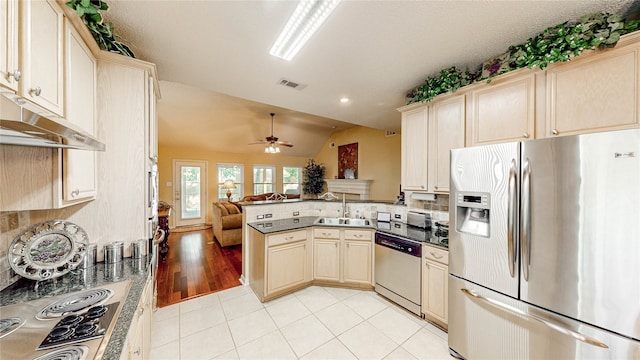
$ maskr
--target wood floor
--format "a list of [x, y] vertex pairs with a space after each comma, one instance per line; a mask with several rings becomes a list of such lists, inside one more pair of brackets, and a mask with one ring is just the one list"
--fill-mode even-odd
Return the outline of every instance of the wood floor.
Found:
[[163, 307], [206, 294], [222, 290], [240, 285], [239, 279], [242, 271], [242, 245], [237, 245], [222, 248], [214, 238], [211, 228], [205, 230], [177, 233], [171, 232], [168, 238], [169, 252], [166, 261], [159, 260], [157, 276], [158, 284], [158, 292], [157, 303], [158, 307]]

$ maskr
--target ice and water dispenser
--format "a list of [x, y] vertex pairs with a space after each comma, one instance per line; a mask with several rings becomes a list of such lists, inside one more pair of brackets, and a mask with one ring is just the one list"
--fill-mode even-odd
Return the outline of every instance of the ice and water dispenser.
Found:
[[458, 192], [456, 199], [456, 230], [460, 232], [478, 236], [489, 237], [490, 231], [490, 194], [479, 192]]

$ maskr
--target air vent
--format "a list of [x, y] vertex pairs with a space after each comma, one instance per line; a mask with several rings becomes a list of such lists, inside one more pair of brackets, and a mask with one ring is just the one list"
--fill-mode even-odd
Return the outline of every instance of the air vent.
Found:
[[397, 135], [397, 132], [393, 131], [386, 131], [386, 132], [385, 136], [387, 137], [391, 137]]
[[287, 87], [298, 90], [302, 90], [302, 89], [306, 88], [307, 85], [298, 83], [285, 79], [280, 79], [278, 83], [279, 85]]

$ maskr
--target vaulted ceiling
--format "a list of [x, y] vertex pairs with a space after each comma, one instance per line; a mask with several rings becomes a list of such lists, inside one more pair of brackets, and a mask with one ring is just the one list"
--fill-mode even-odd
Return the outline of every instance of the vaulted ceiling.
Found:
[[[396, 109], [403, 105], [407, 91], [423, 82], [426, 77], [448, 66], [473, 67], [551, 26], [594, 12], [609, 12], [633, 17], [639, 6], [638, 1], [619, 0], [547, 1], [361, 1], [343, 0], [310, 41], [292, 61], [286, 61], [269, 55], [269, 50], [296, 5], [294, 1], [237, 1], [107, 0], [111, 7], [104, 16], [115, 25], [116, 31], [141, 59], [157, 64], [162, 96], [158, 104], [160, 145], [192, 147], [197, 146], [217, 151], [262, 152], [263, 146], [247, 144], [268, 136], [270, 132], [270, 112], [275, 112], [274, 135], [295, 145], [282, 154], [294, 156], [314, 156], [332, 132], [356, 125], [395, 131], [400, 129], [400, 115]], [[302, 84], [296, 89], [280, 85], [282, 79]], [[341, 97], [349, 97], [350, 103], [339, 103]]]

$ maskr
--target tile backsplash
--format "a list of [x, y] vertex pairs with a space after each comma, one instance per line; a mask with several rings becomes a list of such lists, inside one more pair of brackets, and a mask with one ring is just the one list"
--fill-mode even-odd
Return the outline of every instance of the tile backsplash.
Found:
[[5, 288], [21, 278], [10, 267], [8, 259], [8, 250], [14, 238], [31, 225], [30, 216], [30, 211], [23, 211], [19, 212], [0, 212], [0, 290]]

